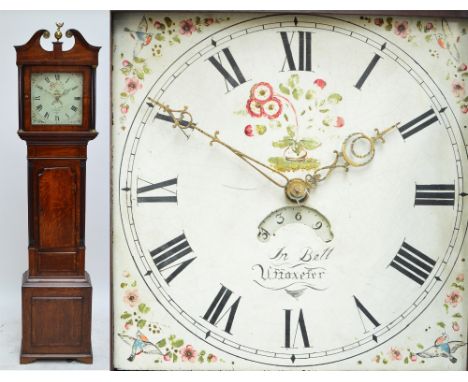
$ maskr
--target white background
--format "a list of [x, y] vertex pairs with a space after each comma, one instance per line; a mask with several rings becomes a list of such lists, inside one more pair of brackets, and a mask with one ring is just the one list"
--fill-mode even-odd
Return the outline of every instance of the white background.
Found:
[[[110, 80], [110, 30], [109, 11], [32, 11], [26, 12], [0, 11], [0, 72], [2, 77], [0, 91], [0, 111], [1, 115], [0, 136], [1, 147], [0, 152], [0, 257], [1, 261], [0, 274], [1, 289], [0, 308], [0, 342], [1, 346], [0, 369], [37, 369], [88, 368], [109, 369], [109, 256], [109, 191], [109, 184]], [[14, 45], [24, 45], [36, 31], [43, 28], [50, 30], [53, 36], [56, 21], [64, 21], [64, 32], [70, 28], [78, 29], [90, 44], [101, 46], [97, 71], [96, 118], [96, 129], [99, 133], [96, 139], [89, 142], [87, 168], [86, 227], [86, 269], [90, 274], [93, 286], [93, 342], [94, 364], [90, 366], [77, 363], [41, 361], [28, 365], [19, 365], [19, 356], [21, 341], [21, 276], [28, 266], [27, 259], [28, 238], [27, 231], [27, 174], [26, 143], [17, 136], [18, 124], [18, 78]], [[72, 39], [65, 38], [64, 48], [71, 47]], [[51, 44], [49, 39], [45, 44]]]

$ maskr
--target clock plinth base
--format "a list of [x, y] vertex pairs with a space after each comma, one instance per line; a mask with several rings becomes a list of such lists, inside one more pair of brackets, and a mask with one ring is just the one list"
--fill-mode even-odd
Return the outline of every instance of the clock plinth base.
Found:
[[20, 363], [24, 364], [33, 362], [42, 359], [53, 359], [74, 360], [84, 363], [91, 364], [93, 359], [91, 345], [91, 323], [92, 289], [91, 281], [87, 272], [83, 278], [71, 279], [30, 278], [27, 271], [23, 274], [22, 293], [22, 342]]

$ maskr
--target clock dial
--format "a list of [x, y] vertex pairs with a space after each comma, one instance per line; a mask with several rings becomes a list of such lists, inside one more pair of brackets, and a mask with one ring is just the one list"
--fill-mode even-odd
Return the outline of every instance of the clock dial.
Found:
[[44, 73], [31, 73], [31, 123], [37, 125], [82, 125], [83, 74], [79, 73], [53, 72], [48, 72]]
[[[128, 251], [149, 290], [173, 318], [202, 341], [230, 355], [257, 365], [288, 367], [320, 366], [342, 361], [374, 349], [402, 332], [424, 312], [446, 281], [460, 253], [463, 236], [460, 230], [466, 220], [462, 199], [463, 180], [461, 134], [452, 109], [428, 73], [407, 54], [381, 36], [347, 22], [327, 17], [276, 15], [248, 19], [210, 35], [187, 49], [149, 86], [125, 138], [120, 164], [118, 201], [122, 226]], [[302, 195], [296, 199], [287, 192]]]

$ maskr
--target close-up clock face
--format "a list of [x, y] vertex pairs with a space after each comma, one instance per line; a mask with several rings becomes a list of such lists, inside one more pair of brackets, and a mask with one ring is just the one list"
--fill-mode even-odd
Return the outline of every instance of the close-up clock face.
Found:
[[83, 77], [81, 73], [51, 72], [43, 73], [31, 73], [31, 123], [37, 125], [81, 125], [82, 117]]
[[[186, 333], [228, 359], [247, 361], [244, 367], [309, 367], [334, 364], [372, 351], [409, 328], [426, 310], [448, 282], [461, 252], [467, 217], [463, 201], [463, 183], [467, 157], [457, 109], [447, 100], [448, 96], [431, 76], [431, 69], [389, 39], [358, 24], [333, 17], [288, 15], [235, 15], [211, 33], [207, 27], [202, 37], [182, 46], [149, 82], [127, 73], [126, 84], [129, 98], [140, 92], [125, 130], [119, 131], [119, 151], [115, 151], [114, 191], [116, 231], [124, 237], [114, 256], [131, 259], [140, 284]], [[155, 34], [149, 34], [148, 25], [158, 26], [145, 18], [146, 27], [135, 27], [135, 57]], [[122, 338], [134, 335], [128, 320]], [[406, 33], [404, 22], [394, 35]], [[159, 341], [161, 355], [169, 350]], [[140, 335], [146, 328], [144, 322], [138, 326]], [[125, 61], [123, 67], [142, 65]], [[120, 106], [127, 113], [130, 105]]]

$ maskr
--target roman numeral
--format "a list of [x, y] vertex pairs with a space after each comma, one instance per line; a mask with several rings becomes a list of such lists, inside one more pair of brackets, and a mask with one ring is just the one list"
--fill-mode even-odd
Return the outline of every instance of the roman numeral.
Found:
[[[157, 203], [161, 202], [166, 203], [177, 203], [177, 194], [176, 190], [177, 184], [177, 178], [171, 179], [153, 184], [143, 181], [150, 184], [137, 188], [137, 203]], [[153, 191], [156, 190], [163, 192], [170, 195], [158, 196], [140, 196], [138, 195], [148, 192]], [[172, 191], [171, 186], [176, 186], [173, 189]]]
[[72, 105], [70, 109], [75, 112], [78, 110], [77, 106], [73, 105]]
[[443, 184], [421, 185], [416, 184], [415, 201], [415, 205], [419, 205], [446, 206], [454, 206], [455, 200], [455, 184]]
[[216, 296], [210, 305], [208, 309], [203, 317], [203, 319], [216, 326], [226, 315], [228, 315], [224, 329], [225, 333], [231, 334], [232, 325], [241, 299], [239, 296], [229, 307], [226, 307], [233, 293], [233, 292], [221, 284], [221, 288]]
[[426, 112], [417, 117], [403, 125], [398, 128], [403, 138], [406, 139], [411, 136], [429, 126], [439, 120], [438, 119], [433, 109], [431, 108]]
[[355, 85], [355, 87], [360, 91], [364, 83], [371, 73], [374, 68], [381, 57], [377, 54], [375, 54], [371, 61], [359, 79]]
[[150, 252], [155, 265], [160, 272], [175, 268], [165, 279], [168, 284], [186, 268], [191, 263], [195, 260], [195, 257], [179, 262], [180, 259], [187, 258], [189, 254], [193, 252], [184, 234], [182, 234], [171, 240], [159, 247], [151, 251]]
[[294, 348], [298, 332], [299, 330], [301, 335], [303, 343], [305, 348], [309, 348], [310, 346], [309, 340], [304, 318], [302, 309], [300, 309], [297, 323], [296, 328], [292, 334], [291, 322], [292, 310], [288, 309], [285, 309], [285, 348]]
[[353, 296], [356, 306], [357, 307], [359, 316], [365, 331], [367, 333], [368, 331], [363, 319], [363, 315], [364, 316], [368, 319], [367, 320], [371, 322], [374, 327], [376, 327], [380, 325], [380, 324], [376, 319], [361, 302], [356, 296]]
[[50, 83], [50, 81], [49, 77], [45, 76], [47, 77], [44, 78], [47, 83]]
[[47, 112], [44, 114], [44, 118], [47, 119], [48, 119], [50, 115], [49, 116], [49, 112]]
[[[167, 114], [165, 114], [158, 112], [155, 116], [153, 120], [158, 119], [162, 121], [173, 123], [175, 122], [173, 117]], [[182, 129], [177, 129], [182, 132], [187, 139], [191, 138], [190, 137], [190, 133], [194, 130], [192, 128]], [[190, 122], [185, 120], [178, 120], [178, 123], [182, 126], [188, 126]], [[147, 102], [148, 107], [154, 107], [154, 106], [151, 102]]]
[[57, 124], [60, 120], [60, 118], [57, 114], [55, 117], [55, 121]]
[[40, 96], [35, 96], [34, 99], [35, 100], [39, 101], [40, 100]]
[[[290, 39], [287, 32], [280, 32], [281, 39], [282, 41], [286, 56], [283, 65], [282, 70], [283, 72], [287, 63], [290, 71], [312, 71], [312, 32], [306, 32], [300, 31], [298, 32], [292, 32]], [[297, 56], [297, 61], [294, 59], [292, 46], [295, 35], [299, 36], [298, 37]]]
[[405, 242], [404, 241], [397, 254], [389, 265], [420, 285], [424, 283], [432, 271], [437, 261], [435, 261], [416, 249]]
[[73, 91], [79, 88], [77, 87], [79, 86], [74, 86], [74, 88], [73, 86], [71, 90]]
[[41, 111], [43, 107], [41, 104], [37, 106], [36, 105], [36, 110], [39, 111]]
[[57, 73], [54, 75], [56, 80], [59, 81], [60, 79], [60, 74]]
[[[225, 80], [227, 92], [246, 82], [246, 80], [230, 51], [229, 48], [223, 48], [222, 51], [229, 64], [234, 76], [230, 74], [226, 68], [222, 64], [221, 56], [219, 51], [215, 56], [212, 56], [208, 59], [211, 63], [219, 72], [223, 76]], [[214, 57], [217, 56], [217, 58]]]
[[81, 100], [81, 97], [77, 96], [79, 97], [74, 97], [74, 100]]

